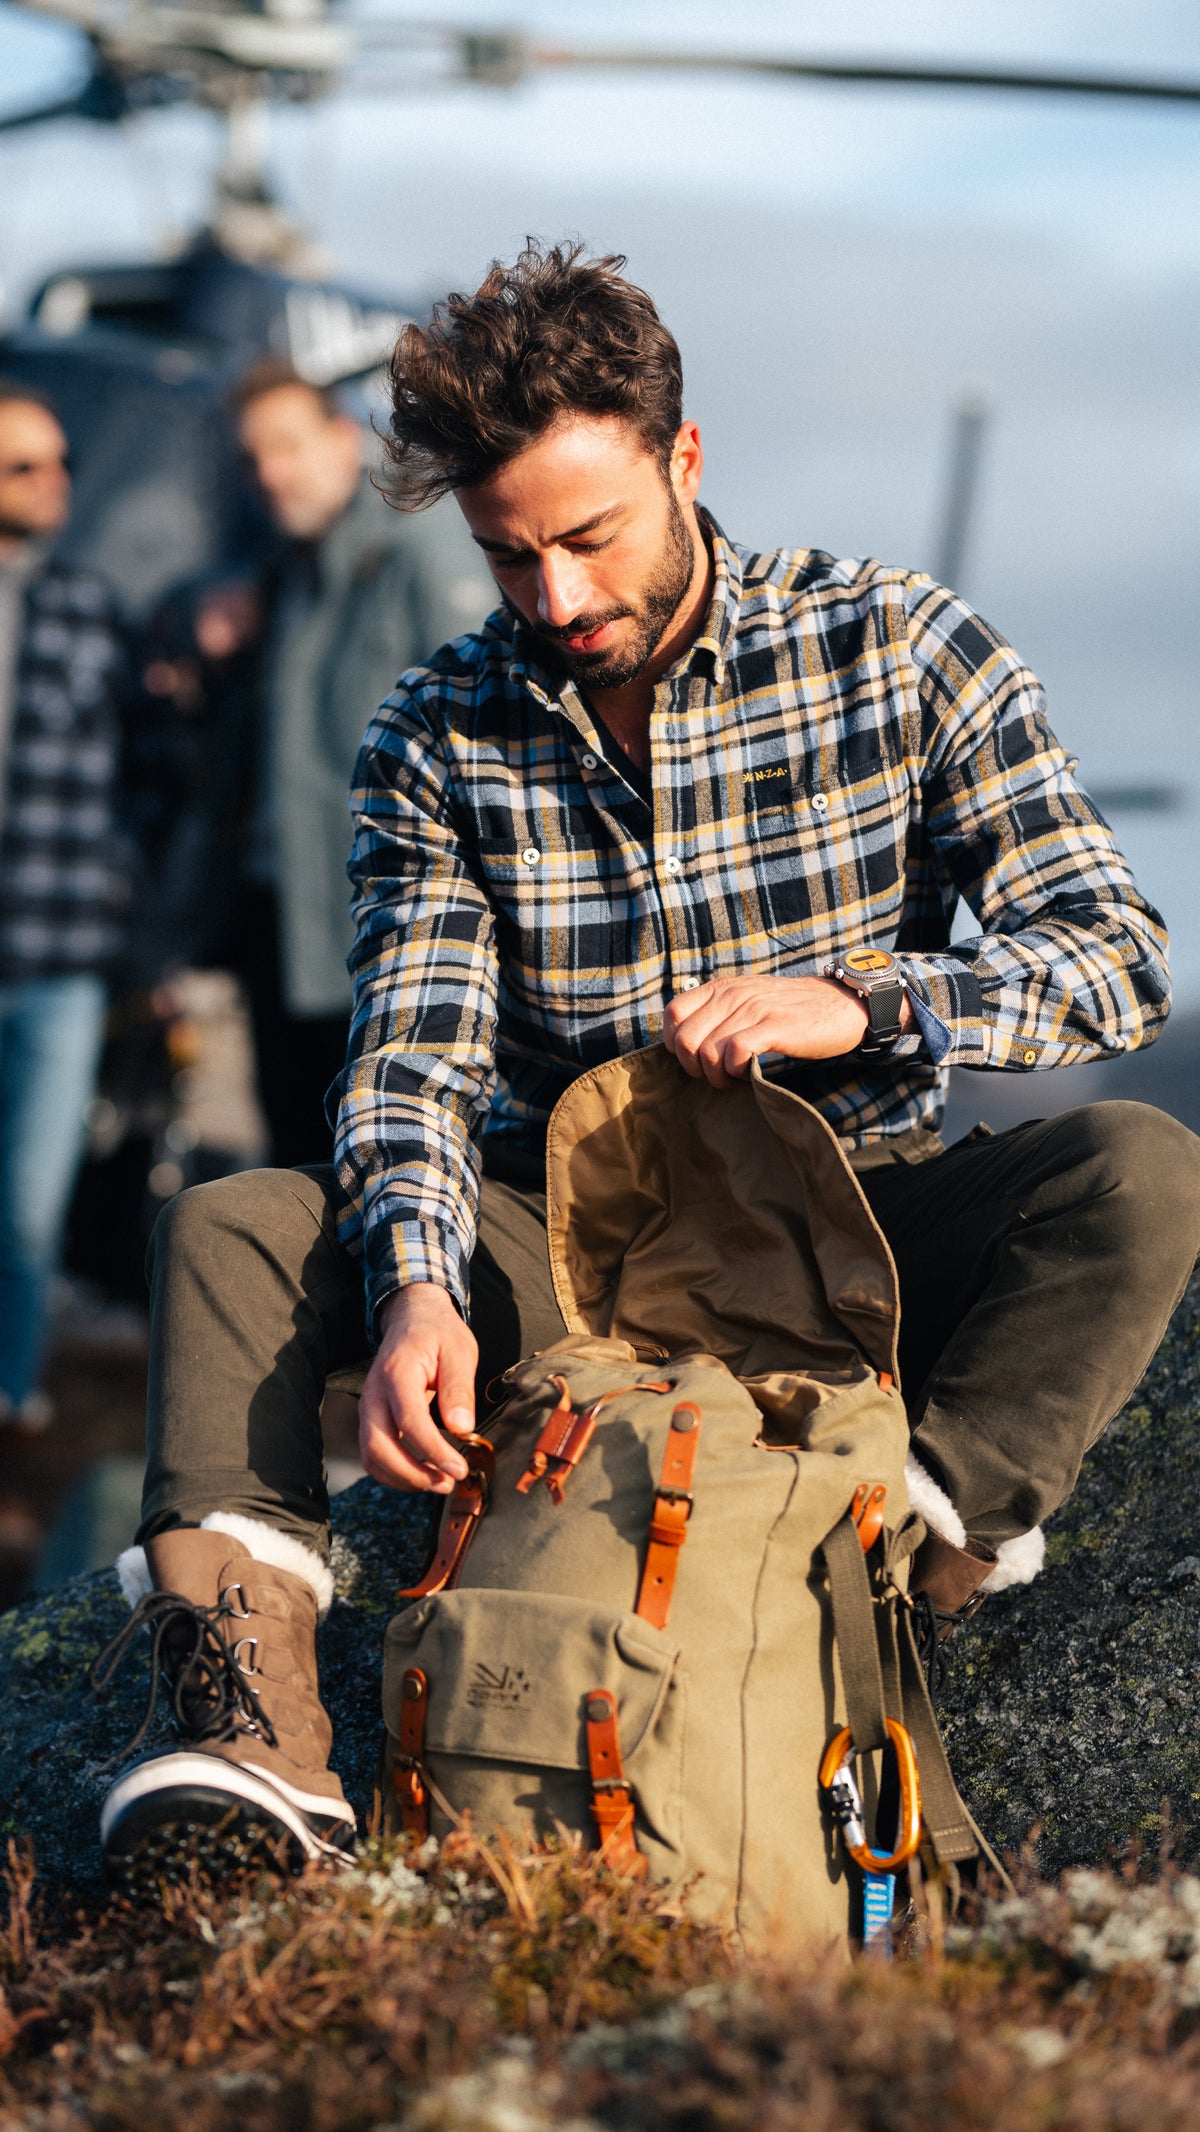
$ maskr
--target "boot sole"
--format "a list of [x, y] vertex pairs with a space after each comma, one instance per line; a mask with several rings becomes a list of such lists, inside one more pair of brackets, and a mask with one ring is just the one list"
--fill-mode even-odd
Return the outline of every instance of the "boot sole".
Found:
[[154, 1900], [162, 1882], [186, 1880], [193, 1867], [217, 1882], [248, 1868], [293, 1872], [332, 1850], [350, 1852], [357, 1831], [349, 1808], [321, 1800], [319, 1813], [304, 1814], [277, 1785], [235, 1764], [214, 1763], [212, 1758], [179, 1754], [135, 1768], [112, 1789], [101, 1816], [101, 1836], [106, 1867], [111, 1877], [136, 1898]]

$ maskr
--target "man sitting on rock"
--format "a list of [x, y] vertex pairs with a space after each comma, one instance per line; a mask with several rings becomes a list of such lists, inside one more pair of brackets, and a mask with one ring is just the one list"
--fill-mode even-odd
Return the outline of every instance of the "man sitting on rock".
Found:
[[[680, 354], [646, 294], [621, 277], [622, 260], [534, 248], [402, 335], [393, 363], [392, 500], [404, 510], [453, 494], [501, 592], [488, 624], [404, 675], [369, 727], [354, 779], [355, 1009], [337, 1119], [337, 1167], [245, 1174], [181, 1194], [154, 1238], [149, 1450], [141, 1544], [122, 1564], [127, 1593], [158, 1628], [185, 1744], [122, 1775], [102, 1817], [110, 1861], [227, 1860], [264, 1838], [305, 1857], [352, 1835], [317, 1687], [314, 1632], [332, 1587], [319, 1409], [327, 1374], [376, 1349], [360, 1402], [364, 1465], [388, 1486], [444, 1495], [454, 1487], [480, 1384], [563, 1334], [547, 1261], [542, 1160], [549, 1111], [576, 1075], [661, 1038], [686, 1073], [727, 1089], [762, 1057], [835, 1128], [898, 1265], [914, 1503], [932, 1528], [914, 1575], [948, 1630], [988, 1592], [1036, 1573], [1043, 1520], [1071, 1491], [1083, 1456], [1143, 1374], [1200, 1250], [1200, 1142], [1156, 1110], [1109, 1101], [944, 1149], [937, 1134], [950, 1064], [1027, 1073], [1125, 1052], [1156, 1036], [1169, 1010], [1165, 934], [1045, 722], [1039, 685], [1005, 642], [953, 595], [919, 574], [806, 549], [764, 553], [733, 545], [700, 503], [701, 437], [683, 413]], [[978, 929], [951, 945], [951, 919], [961, 897]]]

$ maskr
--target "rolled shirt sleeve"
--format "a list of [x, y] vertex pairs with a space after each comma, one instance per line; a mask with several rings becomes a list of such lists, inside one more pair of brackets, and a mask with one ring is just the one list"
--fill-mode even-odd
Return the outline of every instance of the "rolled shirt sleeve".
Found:
[[368, 731], [355, 770], [352, 803], [355, 837], [350, 866], [357, 937], [350, 961], [356, 996], [346, 1066], [340, 1078], [335, 1153], [341, 1199], [339, 1238], [364, 1260], [369, 1319], [377, 1333], [379, 1308], [390, 1294], [415, 1282], [444, 1286], [465, 1313], [479, 1197], [479, 1142], [494, 1086], [497, 971], [492, 910], [463, 860], [449, 777], [431, 730], [400, 689]]

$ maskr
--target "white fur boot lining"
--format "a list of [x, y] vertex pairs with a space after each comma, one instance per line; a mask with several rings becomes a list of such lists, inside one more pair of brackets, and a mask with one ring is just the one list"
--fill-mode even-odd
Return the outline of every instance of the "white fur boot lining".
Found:
[[[905, 1475], [911, 1507], [921, 1516], [932, 1531], [956, 1547], [965, 1547], [966, 1535], [961, 1518], [944, 1491], [910, 1450], [906, 1463]], [[1044, 1567], [1045, 1540], [1042, 1528], [1036, 1527], [1003, 1543], [997, 1550], [997, 1564], [979, 1588], [985, 1593], [994, 1594], [1011, 1586], [1030, 1583]]]
[[129, 1547], [118, 1557], [115, 1568], [122, 1594], [131, 1611], [142, 1597], [146, 1596], [153, 1588], [144, 1548], [139, 1545]]
[[[235, 1513], [217, 1512], [203, 1519], [200, 1530], [213, 1530], [240, 1541], [256, 1560], [284, 1570], [306, 1581], [316, 1596], [321, 1619], [328, 1613], [334, 1594], [333, 1573], [305, 1544], [267, 1524]], [[131, 1609], [153, 1588], [144, 1548], [136, 1546], [123, 1551], [115, 1566], [122, 1593]]]

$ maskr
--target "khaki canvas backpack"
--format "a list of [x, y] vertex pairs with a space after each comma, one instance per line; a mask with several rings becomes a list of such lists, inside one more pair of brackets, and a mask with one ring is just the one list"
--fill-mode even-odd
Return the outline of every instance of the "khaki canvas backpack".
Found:
[[[432, 1565], [386, 1633], [384, 1684], [386, 1785], [406, 1829], [443, 1835], [456, 1825], [599, 1844], [612, 1865], [690, 1892], [691, 1908], [748, 1934], [846, 1944], [862, 1930], [863, 1887], [882, 1887], [886, 1862], [923, 1844], [931, 1867], [972, 1857], [976, 1840], [952, 1785], [907, 1622], [906, 1562], [925, 1529], [910, 1513], [903, 1477], [908, 1434], [896, 1380], [897, 1284], [890, 1253], [831, 1130], [807, 1103], [759, 1076], [726, 1092], [689, 1079], [661, 1047], [608, 1063], [573, 1084], [551, 1118], [547, 1160], [550, 1263], [568, 1338], [507, 1372], [499, 1405], [468, 1450], [473, 1472], [448, 1501]], [[889, 1743], [886, 1819], [882, 1850], [867, 1839]]]

